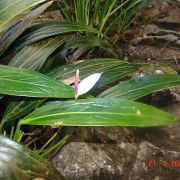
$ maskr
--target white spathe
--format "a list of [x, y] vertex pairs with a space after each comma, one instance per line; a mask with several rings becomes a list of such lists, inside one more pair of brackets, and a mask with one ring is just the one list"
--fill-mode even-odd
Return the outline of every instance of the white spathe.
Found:
[[90, 90], [92, 89], [92, 88], [100, 78], [102, 73], [95, 73], [91, 75], [82, 80], [78, 85], [77, 97], [86, 93]]

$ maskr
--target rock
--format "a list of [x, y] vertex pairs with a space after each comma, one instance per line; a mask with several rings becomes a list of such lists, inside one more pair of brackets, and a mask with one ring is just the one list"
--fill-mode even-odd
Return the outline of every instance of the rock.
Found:
[[180, 51], [180, 15], [179, 17], [180, 11], [180, 6], [176, 3], [170, 3], [170, 2], [163, 5], [159, 4], [161, 3], [156, 4], [153, 8], [148, 9], [146, 13], [146, 17], [150, 17], [152, 19], [154, 13], [154, 20], [146, 26], [141, 26], [141, 30], [139, 34], [138, 34], [131, 40], [131, 44], [128, 46], [129, 48], [126, 55], [130, 60], [134, 61], [138, 61], [141, 63], [144, 61], [148, 62], [149, 58], [151, 63], [153, 62], [165, 65], [168, 67], [171, 67], [178, 72], [179, 71]]
[[180, 40], [177, 40], [176, 43], [179, 47], [180, 45]]
[[79, 142], [72, 142], [65, 146], [62, 150], [52, 161], [57, 170], [63, 174], [65, 178], [71, 180], [75, 179], [79, 180], [98, 179], [109, 180], [120, 179], [124, 179], [124, 180], [128, 179], [129, 173], [131, 170], [136, 159], [137, 148], [136, 144], [125, 143], [109, 144], [98, 144]]
[[146, 180], [153, 180], [151, 179], [158, 180], [169, 180], [173, 179], [174, 180], [178, 180], [180, 176], [180, 170], [179, 172], [180, 164], [180, 152], [170, 151], [164, 150], [160, 148], [158, 148], [147, 142], [142, 142], [139, 147], [139, 150], [137, 154], [137, 158], [129, 175], [129, 179], [127, 180], [141, 180], [139, 179]]
[[[178, 87], [173, 87], [175, 88], [171, 88], [171, 93], [173, 97], [175, 102], [180, 102], [180, 88]], [[178, 112], [179, 116], [177, 117], [180, 117], [180, 116], [180, 110], [178, 111], [179, 113]], [[173, 108], [173, 113], [175, 109], [175, 108]], [[176, 109], [177, 109], [178, 108], [176, 108]], [[179, 109], [180, 109], [180, 108], [179, 107]]]
[[179, 167], [180, 169], [180, 152], [170, 151], [159, 148], [145, 141], [144, 141], [139, 144], [139, 148], [137, 143], [128, 143], [106, 144], [101, 144], [78, 142], [72, 142], [65, 146], [57, 156], [52, 161], [54, 165], [61, 174], [67, 179], [71, 180], [75, 179], [80, 180], [99, 179], [106, 180], [114, 180], [118, 179], [125, 180], [133, 180], [138, 179], [145, 180], [158, 179], [167, 180], [171, 179], [172, 175], [174, 180], [178, 179], [180, 176]]
[[179, 8], [180, 8], [179, 4], [174, 4], [172, 7], [172, 5], [167, 8], [167, 15], [163, 17], [158, 19], [159, 24], [160, 23], [164, 23], [165, 22], [171, 24], [179, 24], [180, 22], [180, 13]]
[[[143, 73], [144, 75], [153, 74], [159, 74], [157, 73], [161, 74], [159, 73], [168, 74], [177, 74], [177, 71], [176, 71], [172, 68], [162, 64], [156, 63], [146, 63], [139, 68], [139, 72]], [[138, 76], [134, 76], [132, 77], [136, 77]]]
[[134, 137], [135, 128], [116, 127], [78, 127], [75, 131], [75, 132], [72, 138], [72, 141], [80, 142], [97, 143], [117, 143], [126, 142], [131, 143], [139, 141], [136, 139]]

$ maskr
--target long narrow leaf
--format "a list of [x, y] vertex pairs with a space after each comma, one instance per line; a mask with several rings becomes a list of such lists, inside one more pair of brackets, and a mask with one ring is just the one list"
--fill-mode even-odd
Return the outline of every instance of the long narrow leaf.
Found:
[[[123, 75], [128, 75], [127, 69], [123, 69], [124, 66], [127, 65], [129, 66], [129, 71], [133, 72], [136, 68], [128, 63], [115, 59], [105, 59], [101, 58], [99, 59], [85, 60], [81, 60], [69, 65], [65, 65], [57, 69], [48, 75], [52, 76], [57, 79], [64, 81], [64, 83], [69, 84], [75, 83], [74, 82], [76, 70], [77, 69], [81, 70], [80, 71], [80, 79], [83, 79], [91, 74], [98, 72], [103, 72], [103, 74], [104, 78], [101, 78], [102, 83], [98, 84], [102, 87], [104, 83], [107, 84], [112, 82], [114, 78], [119, 78]], [[7, 106], [6, 111], [2, 119], [5, 121], [12, 121], [19, 118], [23, 117], [26, 114], [37, 108], [39, 104], [43, 102], [45, 100], [33, 100], [33, 101], [26, 98], [21, 101], [12, 102]], [[115, 76], [113, 76], [113, 72], [115, 74], [115, 72], [118, 74]], [[119, 67], [119, 71], [115, 71]], [[119, 77], [118, 76], [119, 72]], [[110, 79], [109, 81], [107, 80]]]
[[77, 69], [79, 69], [80, 73], [80, 78], [81, 80], [94, 73], [104, 72], [103, 73], [101, 79], [102, 80], [98, 83], [98, 87], [101, 87], [110, 84], [119, 79], [126, 76], [135, 71], [136, 71], [136, 68], [131, 64], [127, 62], [118, 60], [119, 59], [105, 58], [96, 58], [98, 59], [81, 60], [77, 61], [72, 64], [62, 66], [58, 68], [50, 73], [50, 76], [56, 77], [58, 79], [62, 80], [67, 84], [72, 84], [74, 81], [74, 77]]
[[61, 45], [64, 43], [64, 38], [58, 37], [56, 38], [51, 38], [47, 40], [42, 41], [27, 47], [25, 47], [9, 62], [8, 66], [18, 67], [19, 68], [24, 68], [39, 71], [42, 67], [46, 61], [49, 56]]
[[88, 53], [90, 49], [89, 47], [84, 47], [82, 46], [78, 48], [71, 54], [73, 55], [71, 55], [67, 58], [67, 62], [71, 63], [79, 59], [80, 59], [81, 56], [86, 53], [88, 54]]
[[26, 10], [36, 5], [45, 1], [46, 0], [1, 0], [0, 3], [0, 24], [1, 28], [3, 26], [16, 16]]
[[18, 96], [37, 97], [43, 97], [48, 98], [46, 97], [53, 98], [73, 98], [74, 94], [73, 89], [69, 86], [57, 81], [54, 79], [42, 74], [32, 71], [18, 68], [1, 65], [0, 66], [0, 93], [5, 94]]
[[97, 97], [119, 98], [135, 100], [142, 97], [155, 91], [158, 91], [163, 89], [172, 87], [176, 86], [180, 86], [180, 76], [178, 75], [149, 75], [145, 76], [133, 79], [120, 84], [113, 87], [105, 91]]
[[[85, 35], [87, 36], [82, 36], [70, 39], [66, 42], [65, 46], [65, 50], [67, 49], [74, 48], [89, 50], [96, 47], [100, 47], [99, 48], [104, 50], [111, 54], [116, 56], [116, 55], [113, 50], [113, 48], [109, 45], [108, 45], [106, 41], [98, 38], [95, 36]], [[72, 58], [70, 59], [76, 60], [76, 58], [70, 57]], [[77, 55], [74, 55], [76, 53], [78, 52], [76, 52], [73, 54], [74, 57]]]
[[85, 100], [79, 100], [59, 102], [51, 102], [47, 104], [36, 110], [30, 114], [20, 121], [21, 126], [22, 124], [30, 125], [52, 125], [73, 126], [137, 126], [142, 127], [151, 126], [168, 125], [173, 123], [177, 120], [175, 117], [167, 113], [150, 106], [136, 102], [128, 100], [116, 99], [87, 99]]
[[105, 86], [106, 85], [111, 84], [123, 78], [124, 77], [125, 77], [132, 74], [133, 72], [137, 71], [136, 67], [135, 67], [132, 65], [127, 63], [123, 63], [125, 64], [122, 64], [118, 66], [111, 68], [110, 68], [106, 71], [107, 72], [102, 74], [101, 81], [98, 82], [96, 86], [96, 88], [100, 88]]
[[35, 70], [39, 71], [46, 61], [49, 56], [61, 45], [63, 44], [65, 39], [61, 37], [55, 37], [57, 38], [52, 38], [48, 39], [35, 43], [32, 45], [24, 47], [10, 62], [8, 65], [11, 66], [20, 68], [24, 68], [28, 69]]
[[88, 32], [97, 33], [97, 30], [89, 26], [78, 23], [72, 22], [53, 21], [49, 21], [47, 22], [41, 23], [32, 27], [28, 30], [28, 33], [24, 33], [26, 34], [21, 38], [14, 44], [18, 47], [21, 48], [25, 46], [33, 43], [42, 39], [55, 35], [67, 33], [78, 32]]
[[101, 48], [106, 50], [107, 52], [108, 50], [108, 48], [106, 42], [94, 36], [90, 36], [86, 35], [88, 36], [82, 36], [75, 38], [71, 39], [68, 41], [67, 42], [65, 46], [66, 49], [71, 48], [86, 47], [90, 48], [94, 47], [98, 47], [99, 46]]
[[89, 2], [90, 4], [89, 0], [85, 0], [81, 1], [82, 0], [76, 0], [75, 2], [74, 0], [75, 8], [76, 21], [84, 24], [88, 24], [89, 18]]
[[5, 33], [3, 37], [1, 37], [0, 42], [0, 57], [12, 43], [16, 39], [23, 33], [30, 24], [34, 21], [36, 17], [40, 15], [44, 10], [52, 4], [52, 2], [49, 2], [41, 6], [34, 10], [29, 14], [20, 22], [12, 28], [6, 33]]
[[57, 172], [57, 170], [53, 168], [53, 166], [46, 160], [37, 155], [36, 153], [26, 148], [3, 136], [0, 136], [0, 166], [1, 164], [0, 173], [0, 179], [8, 180], [21, 179], [45, 179], [62, 180], [64, 179], [61, 174]]

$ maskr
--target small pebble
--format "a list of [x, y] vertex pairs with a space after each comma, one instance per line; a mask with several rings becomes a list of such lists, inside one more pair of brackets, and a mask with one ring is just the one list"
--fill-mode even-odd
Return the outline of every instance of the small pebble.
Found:
[[163, 74], [165, 73], [161, 70], [155, 70], [155, 74]]

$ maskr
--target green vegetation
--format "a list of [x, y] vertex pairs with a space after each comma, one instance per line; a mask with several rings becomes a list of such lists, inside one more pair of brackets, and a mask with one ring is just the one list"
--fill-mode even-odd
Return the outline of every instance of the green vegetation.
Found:
[[[10, 1], [2, 0], [0, 3], [0, 30], [1, 34], [0, 45], [0, 103], [2, 104], [0, 129], [1, 133], [6, 135], [16, 142], [23, 142], [24, 138], [28, 136], [27, 127], [32, 125], [44, 127], [51, 126], [56, 130], [50, 139], [43, 145], [39, 149], [35, 149], [41, 156], [45, 156], [64, 143], [73, 133], [71, 127], [60, 141], [52, 145], [52, 141], [58, 134], [62, 126], [135, 126], [139, 127], [160, 126], [170, 125], [176, 123], [176, 118], [172, 115], [150, 106], [134, 101], [146, 95], [159, 90], [180, 85], [180, 75], [152, 75], [139, 77], [134, 79], [130, 79], [132, 73], [137, 72], [139, 68], [128, 62], [120, 60], [120, 49], [112, 42], [111, 37], [112, 31], [118, 32], [123, 32], [144, 9], [156, 1], [126, 0], [122, 1], [116, 0], [77, 0], [73, 1], [69, 0], [49, 1], [42, 0]], [[2, 169], [0, 175], [5, 179], [13, 177], [13, 173], [6, 177], [5, 174], [9, 168], [17, 168], [19, 172], [15, 175], [19, 178], [22, 174], [20, 169], [25, 169], [29, 168], [34, 171], [33, 167], [34, 160], [29, 163], [26, 155], [37, 159], [37, 161], [42, 161], [37, 154], [25, 148], [18, 151], [14, 148], [19, 146], [4, 137], [0, 137], [0, 145], [8, 147], [7, 152], [12, 152], [12, 159], [18, 156], [19, 160], [28, 162], [21, 166], [17, 163], [17, 167], [12, 167], [7, 161], [7, 169]], [[75, 96], [73, 86], [76, 70], [80, 70], [80, 80], [85, 78], [94, 73], [103, 73], [99, 80], [91, 91], [75, 100]], [[58, 20], [42, 19], [38, 19], [39, 15], [48, 8], [54, 8], [57, 7], [63, 18]], [[26, 176], [31, 177], [44, 177], [45, 170], [44, 170]], [[52, 169], [50, 176], [54, 176], [54, 179], [58, 179], [56, 171]], [[118, 85], [118, 81], [126, 77], [127, 80]], [[6, 151], [0, 154], [1, 160]], [[101, 57], [102, 51], [106, 58]], [[46, 168], [50, 169], [48, 163]], [[19, 21], [22, 16], [23, 20]]]

